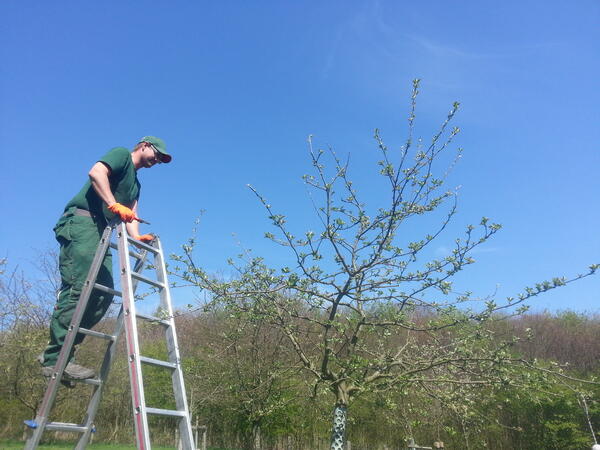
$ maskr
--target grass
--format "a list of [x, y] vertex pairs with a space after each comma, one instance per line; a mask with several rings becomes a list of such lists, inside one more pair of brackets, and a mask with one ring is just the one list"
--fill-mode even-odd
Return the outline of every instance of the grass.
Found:
[[[96, 443], [87, 446], [88, 449], [97, 450], [136, 450], [136, 445], [130, 445], [108, 444]], [[24, 443], [20, 441], [4, 441], [0, 440], [0, 450], [23, 450]], [[38, 447], [39, 449], [66, 450], [72, 450], [74, 445], [75, 444], [69, 444], [63, 443], [61, 444], [45, 444]], [[154, 446], [153, 444], [152, 448], [158, 450], [166, 450], [168, 449], [172, 450], [176, 447], [172, 447]], [[208, 450], [221, 450], [215, 447], [208, 447]]]
[[[94, 450], [135, 450], [137, 446], [133, 445], [105, 444], [99, 443], [88, 445], [87, 448]], [[22, 450], [25, 443], [18, 441], [0, 441], [0, 450]], [[38, 447], [39, 449], [66, 450], [72, 450], [74, 444], [69, 444], [64, 443], [60, 444], [45, 444]], [[162, 450], [173, 449], [176, 447], [161, 447], [153, 446], [153, 449]]]

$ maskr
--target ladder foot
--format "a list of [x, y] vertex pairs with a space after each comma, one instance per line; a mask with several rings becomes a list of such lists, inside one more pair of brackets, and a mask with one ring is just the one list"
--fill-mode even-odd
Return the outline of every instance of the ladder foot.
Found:
[[34, 429], [37, 428], [38, 425], [36, 421], [34, 420], [26, 420], [25, 419], [24, 424], [30, 428]]

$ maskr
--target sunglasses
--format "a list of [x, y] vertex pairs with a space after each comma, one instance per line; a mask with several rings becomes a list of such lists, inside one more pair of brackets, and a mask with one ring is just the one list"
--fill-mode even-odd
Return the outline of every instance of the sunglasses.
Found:
[[163, 162], [162, 159], [162, 155], [156, 148], [153, 144], [150, 144], [154, 152], [154, 157], [156, 161], [156, 163], [160, 164]]

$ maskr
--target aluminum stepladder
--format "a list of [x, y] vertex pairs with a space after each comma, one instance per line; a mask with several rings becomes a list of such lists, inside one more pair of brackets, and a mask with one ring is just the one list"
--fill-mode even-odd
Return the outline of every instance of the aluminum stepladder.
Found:
[[[173, 417], [178, 421], [181, 444], [184, 450], [191, 450], [195, 448], [185, 389], [166, 268], [162, 247], [158, 237], [149, 245], [128, 237], [124, 222], [113, 222], [105, 228], [93, 260], [60, 354], [49, 382], [41, 405], [34, 420], [24, 422], [33, 430], [25, 445], [26, 450], [37, 449], [43, 433], [47, 431], [64, 431], [80, 433], [75, 449], [85, 449], [94, 431], [94, 419], [100, 403], [103, 388], [115, 356], [118, 339], [124, 328], [125, 334], [137, 449], [151, 449], [148, 419], [148, 414]], [[77, 333], [107, 340], [108, 345], [98, 377], [93, 379], [75, 380], [92, 386], [93, 391], [82, 423], [78, 424], [48, 421]], [[123, 298], [113, 334], [107, 334], [79, 327], [93, 288]], [[169, 410], [147, 407], [145, 401], [142, 372], [142, 363], [171, 371], [176, 410]], [[164, 361], [140, 356], [137, 328], [137, 318], [161, 325], [165, 331], [168, 360]], [[160, 309], [165, 317], [156, 317], [136, 312], [134, 292], [139, 282], [145, 283], [157, 289], [160, 299]], [[121, 292], [95, 283], [105, 255], [110, 247], [118, 249]], [[154, 256], [155, 281], [141, 274], [148, 255]], [[116, 232], [117, 244], [111, 242], [113, 232]], [[131, 257], [136, 261], [132, 271]]]

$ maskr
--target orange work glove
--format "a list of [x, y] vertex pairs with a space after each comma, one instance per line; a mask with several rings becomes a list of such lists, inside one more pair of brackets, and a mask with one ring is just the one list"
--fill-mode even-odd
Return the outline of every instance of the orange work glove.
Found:
[[136, 239], [141, 241], [145, 243], [148, 243], [154, 240], [155, 238], [156, 237], [152, 234], [145, 234], [143, 235], [134, 235], [133, 237]]
[[122, 221], [127, 222], [131, 222], [137, 219], [135, 212], [131, 209], [119, 203], [115, 203], [108, 207], [109, 210], [120, 217]]

